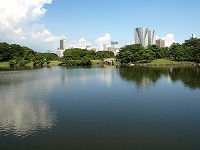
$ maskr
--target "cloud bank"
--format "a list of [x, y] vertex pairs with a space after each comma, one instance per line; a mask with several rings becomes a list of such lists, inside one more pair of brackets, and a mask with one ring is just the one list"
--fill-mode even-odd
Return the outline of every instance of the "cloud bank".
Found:
[[92, 45], [91, 42], [88, 41], [84, 38], [82, 38], [77, 41], [70, 42], [68, 45], [69, 48], [80, 48], [85, 49], [87, 45], [88, 46], [91, 46]]
[[58, 42], [61, 38], [65, 38], [65, 36], [54, 36], [50, 31], [46, 29], [44, 25], [40, 23], [40, 18], [44, 16], [47, 10], [44, 7], [45, 4], [51, 4], [53, 0], [30, 0], [32, 1], [24, 0], [4, 0], [6, 1], [1, 0], [0, 3], [0, 42], [16, 43], [19, 44], [23, 45], [28, 46], [33, 49], [39, 51], [56, 50], [58, 46]]
[[106, 44], [110, 44], [111, 39], [111, 35], [108, 33], [107, 32], [104, 36], [100, 37], [99, 37], [95, 40], [95, 44], [96, 44], [98, 48], [102, 50], [103, 49], [103, 45]]
[[107, 32], [104, 36], [100, 37], [98, 37], [95, 41], [95, 45], [92, 44], [92, 42], [88, 41], [84, 38], [79, 39], [78, 41], [74, 41], [70, 42], [69, 40], [69, 43], [67, 45], [68, 48], [73, 48], [71, 47], [76, 48], [81, 48], [85, 49], [87, 47], [85, 46], [90, 46], [92, 49], [93, 47], [99, 49], [99, 50], [103, 50], [103, 45], [106, 44], [110, 44], [111, 40], [111, 35], [108, 33]]

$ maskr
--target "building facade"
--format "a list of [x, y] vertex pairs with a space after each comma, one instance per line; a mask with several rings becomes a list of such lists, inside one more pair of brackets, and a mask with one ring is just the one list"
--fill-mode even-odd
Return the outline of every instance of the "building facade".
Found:
[[63, 54], [66, 49], [66, 39], [61, 39], [60, 42], [60, 46], [57, 50], [56, 53], [59, 57], [63, 57]]
[[140, 44], [144, 47], [147, 47], [148, 45], [148, 28], [142, 27], [138, 27], [140, 28], [135, 28], [134, 36], [135, 38], [135, 44]]
[[66, 39], [61, 39], [60, 42], [60, 50], [65, 50], [66, 48]]
[[192, 38], [196, 38], [196, 34], [194, 32], [192, 35]]
[[118, 42], [117, 41], [113, 42], [115, 41], [111, 41], [111, 45], [109, 49], [108, 50], [108, 51], [112, 51], [116, 57], [117, 53], [118, 55], [119, 49]]
[[159, 47], [165, 47], [165, 41], [161, 39], [157, 39], [159, 40], [156, 40], [156, 45]]
[[156, 43], [156, 31], [154, 30], [149, 30], [148, 28], [142, 27], [137, 27], [139, 28], [135, 28], [134, 34], [135, 44], [140, 44], [144, 47], [147, 47], [149, 45], [155, 45]]
[[148, 30], [148, 45], [155, 45], [156, 43], [156, 31], [154, 30]]

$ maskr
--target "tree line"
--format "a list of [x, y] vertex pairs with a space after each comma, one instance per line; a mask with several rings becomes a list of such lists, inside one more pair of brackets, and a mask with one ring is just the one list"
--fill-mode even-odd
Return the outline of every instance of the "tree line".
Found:
[[[33, 62], [33, 65], [42, 65], [45, 63], [49, 63], [54, 60], [58, 60], [62, 61], [65, 65], [91, 65], [91, 60], [102, 60], [105, 58], [110, 58], [114, 57], [114, 53], [111, 51], [97, 51], [82, 49], [78, 48], [66, 49], [62, 58], [59, 58], [56, 54], [52, 53], [45, 53], [37, 52], [27, 47], [22, 46], [15, 44], [9, 44], [5, 43], [0, 43], [0, 62], [9, 61], [11, 65], [18, 65], [23, 66], [30, 62]], [[165, 58], [177, 61], [193, 61], [199, 63], [200, 61], [200, 38], [192, 38], [186, 41], [182, 44], [177, 43], [173, 43], [170, 47], [161, 48], [155, 45], [152, 45], [145, 48], [138, 44], [126, 45], [122, 47], [116, 57], [117, 61], [118, 61], [122, 64], [135, 63], [149, 62], [155, 59]]]
[[27, 47], [21, 46], [17, 44], [10, 44], [3, 42], [5, 43], [0, 43], [0, 62], [9, 61], [9, 62], [11, 66], [18, 65], [23, 66], [27, 64], [28, 63], [33, 62], [33, 65], [43, 65], [45, 62], [48, 63], [53, 60], [58, 60], [58, 56], [56, 54], [52, 53], [43, 53], [37, 52]]
[[89, 50], [77, 48], [71, 48], [73, 49], [68, 49], [64, 51], [64, 55], [62, 59], [61, 57], [62, 62], [67, 65], [72, 65], [83, 66], [87, 65], [87, 66], [92, 64], [91, 60], [101, 60], [105, 58], [110, 58], [114, 57], [114, 53], [110, 51], [98, 51], [96, 52], [92, 50]]
[[27, 64], [28, 63], [33, 62], [33, 65], [42, 65], [45, 63], [49, 64], [51, 61], [58, 60], [63, 62], [64, 64], [69, 65], [91, 65], [91, 60], [101, 60], [105, 58], [109, 58], [114, 57], [114, 53], [110, 51], [98, 51], [96, 52], [92, 50], [81, 49], [79, 48], [66, 49], [62, 58], [59, 58], [57, 54], [53, 53], [45, 53], [37, 52], [33, 50], [30, 48], [16, 44], [10, 44], [3, 42], [4, 43], [0, 43], [0, 62], [10, 61], [8, 63], [12, 66], [18, 65], [23, 66]]
[[137, 44], [127, 45], [121, 48], [120, 51], [116, 57], [119, 62], [123, 64], [131, 63], [149, 62], [155, 59], [165, 58], [177, 61], [189, 61], [200, 62], [200, 39], [198, 38], [192, 38], [188, 40], [187, 40], [182, 44], [177, 43], [173, 43], [170, 47], [161, 48], [155, 45], [148, 46], [147, 48], [142, 47], [140, 44]]

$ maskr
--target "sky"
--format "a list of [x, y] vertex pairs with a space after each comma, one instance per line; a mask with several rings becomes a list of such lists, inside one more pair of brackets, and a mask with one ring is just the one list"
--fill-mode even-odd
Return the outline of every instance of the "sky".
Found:
[[56, 51], [59, 46], [59, 40], [66, 37], [67, 43], [67, 47], [77, 47], [84, 48], [89, 45], [98, 49], [102, 49], [103, 44], [108, 44], [112, 41], [118, 41], [120, 47], [125, 45], [134, 43], [134, 28], [139, 27], [148, 27], [149, 29], [156, 30], [157, 38], [161, 38], [165, 40], [167, 46], [174, 42], [182, 43], [191, 37], [192, 33], [195, 33], [197, 37], [200, 37], [200, 0], [133, 0], [57, 0], [0, 0], [0, 42], [6, 42], [10, 44], [14, 43], [29, 47], [37, 51], [44, 52], [51, 50], [52, 52]]

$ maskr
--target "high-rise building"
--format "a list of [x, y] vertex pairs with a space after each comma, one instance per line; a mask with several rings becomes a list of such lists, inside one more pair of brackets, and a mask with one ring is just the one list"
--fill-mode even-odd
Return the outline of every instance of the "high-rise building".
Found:
[[115, 56], [116, 55], [117, 55], [119, 51], [118, 41], [117, 43], [117, 41], [113, 42], [115, 41], [111, 41], [111, 45], [109, 49], [108, 50], [113, 52]]
[[135, 44], [140, 44], [144, 47], [147, 47], [149, 45], [155, 45], [156, 43], [156, 31], [154, 30], [149, 30], [148, 28], [142, 27], [137, 27], [139, 28], [135, 28], [135, 35], [134, 33], [135, 39]]
[[57, 50], [56, 53], [59, 57], [63, 57], [63, 54], [66, 49], [66, 39], [61, 39], [60, 42], [60, 46]]
[[159, 40], [156, 40], [156, 45], [159, 47], [165, 47], [165, 41], [161, 39], [157, 39]]
[[196, 34], [194, 32], [192, 35], [192, 38], [196, 38]]
[[155, 45], [156, 43], [156, 31], [154, 30], [148, 30], [148, 45]]
[[108, 51], [108, 48], [111, 46], [108, 44], [104, 44], [103, 47], [103, 51]]
[[135, 44], [140, 44], [144, 47], [147, 47], [148, 45], [148, 28], [142, 27], [138, 27], [140, 28], [135, 28], [135, 34], [134, 32], [135, 38]]
[[65, 50], [66, 48], [66, 39], [61, 39], [60, 42], [60, 50]]

